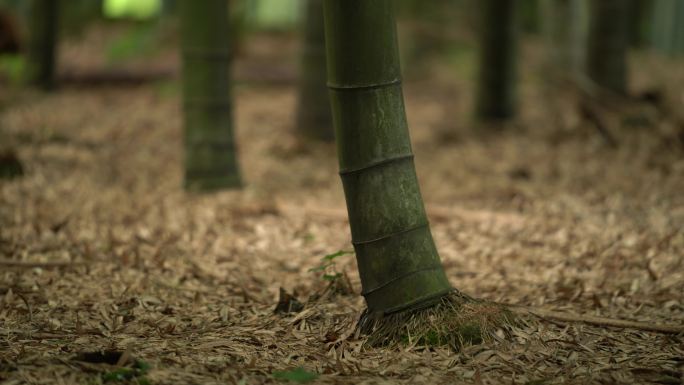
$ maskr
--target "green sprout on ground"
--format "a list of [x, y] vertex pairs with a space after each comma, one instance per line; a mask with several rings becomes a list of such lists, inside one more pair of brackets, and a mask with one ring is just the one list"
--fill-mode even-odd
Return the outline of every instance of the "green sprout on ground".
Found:
[[313, 297], [318, 299], [337, 294], [346, 295], [353, 293], [353, 289], [348, 277], [344, 272], [338, 271], [336, 263], [339, 257], [346, 255], [354, 254], [354, 251], [340, 250], [335, 253], [329, 254], [323, 257], [319, 266], [309, 269], [309, 272], [313, 272], [320, 273], [322, 280], [328, 283], [324, 291]]
[[353, 251], [340, 250], [336, 252], [327, 255], [322, 258], [322, 264], [313, 268], [309, 269], [309, 272], [321, 272], [324, 274], [320, 277], [324, 280], [332, 282], [335, 281], [344, 275], [336, 270], [336, 258], [346, 255], [354, 254]]

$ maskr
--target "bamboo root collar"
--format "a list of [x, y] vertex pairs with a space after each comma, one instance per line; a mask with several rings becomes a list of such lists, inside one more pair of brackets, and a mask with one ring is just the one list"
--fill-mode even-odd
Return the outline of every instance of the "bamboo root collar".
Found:
[[367, 343], [371, 346], [394, 346], [400, 344], [431, 347], [440, 346], [449, 346], [456, 350], [460, 350], [464, 346], [481, 343], [494, 338], [498, 334], [504, 333], [507, 328], [515, 322], [513, 314], [504, 307], [498, 304], [476, 300], [465, 295], [454, 289], [445, 295], [421, 306], [398, 312], [384, 315], [371, 313], [367, 311], [363, 314], [358, 324], [358, 331], [368, 336]]

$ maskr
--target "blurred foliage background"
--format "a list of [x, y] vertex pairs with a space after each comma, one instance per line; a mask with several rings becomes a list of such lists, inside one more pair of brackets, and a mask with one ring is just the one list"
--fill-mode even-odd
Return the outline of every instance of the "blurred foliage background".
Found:
[[[401, 59], [405, 77], [418, 80], [427, 76], [435, 61], [449, 66], [464, 78], [470, 79], [476, 76], [479, 20], [477, 0], [396, 0], [399, 26]], [[157, 52], [161, 46], [178, 45], [176, 12], [178, 0], [71, 0], [60, 2], [59, 29], [60, 39], [80, 38], [90, 26], [101, 24], [117, 27], [117, 37], [101, 46], [106, 67], [114, 67], [128, 60]], [[560, 54], [560, 60], [575, 60], [578, 66], [583, 66], [588, 26], [588, 0], [519, 0], [518, 17], [523, 40], [545, 42], [550, 50], [560, 51], [559, 44], [571, 44], [576, 52], [573, 59]], [[684, 2], [676, 0], [628, 0], [630, 9], [629, 26], [631, 48], [668, 57], [676, 57], [684, 55]], [[302, 32], [305, 4], [305, 0], [234, 0], [230, 2], [231, 38], [238, 56], [246, 36], [255, 33], [294, 35]], [[0, 51], [0, 76], [6, 83], [16, 85], [20, 83], [25, 69], [25, 60], [22, 53], [26, 51], [29, 0], [0, 0], [3, 23], [13, 29], [20, 48], [19, 52]], [[554, 4], [572, 4], [574, 15], [563, 20], [553, 13]], [[558, 26], [573, 23], [574, 42], [559, 43], [557, 35], [565, 33]]]

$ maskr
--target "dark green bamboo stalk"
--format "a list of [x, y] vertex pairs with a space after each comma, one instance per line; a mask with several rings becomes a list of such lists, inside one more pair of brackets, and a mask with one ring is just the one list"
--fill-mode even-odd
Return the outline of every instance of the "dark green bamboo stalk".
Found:
[[232, 101], [230, 89], [230, 53], [228, 11], [228, 2], [224, 0], [181, 0], [180, 5], [181, 32], [183, 63], [183, 94], [185, 137], [185, 186], [187, 190], [203, 191], [240, 186], [241, 181], [237, 159], [233, 130]]
[[521, 29], [526, 33], [535, 34], [540, 32], [540, 15], [539, 8], [545, 4], [543, 3], [549, 0], [542, 0], [541, 5], [538, 0], [522, 0], [520, 4], [521, 22]]
[[297, 110], [297, 125], [300, 133], [308, 138], [330, 141], [334, 140], [334, 132], [326, 83], [327, 78], [326, 71], [325, 41], [323, 13], [323, 0], [307, 0], [304, 36], [299, 84], [299, 94]]
[[681, 56], [684, 55], [684, 4], [680, 1], [678, 4], [675, 14], [675, 31], [673, 32], [674, 36], [674, 54]]
[[592, 81], [602, 87], [621, 94], [627, 93], [627, 52], [629, 39], [628, 28], [628, 19], [629, 3], [625, 0], [601, 0], [599, 1], [590, 1], [590, 22], [587, 46], [587, 74]]
[[31, 85], [47, 90], [53, 89], [55, 85], [55, 70], [56, 64], [59, 6], [59, 0], [32, 0], [29, 13], [29, 21], [30, 25], [27, 61], [27, 82]]
[[478, 4], [481, 8], [480, 35], [479, 73], [476, 106], [476, 116], [481, 119], [506, 119], [515, 115], [516, 44], [519, 31], [517, 16], [517, 0], [480, 0]]
[[415, 171], [403, 100], [393, 5], [393, 0], [325, 0], [326, 43], [328, 58], [328, 82], [338, 149], [340, 171], [346, 198], [352, 237], [365, 299], [370, 314], [386, 314], [423, 306], [451, 291], [431, 235]]
[[641, 48], [645, 46], [648, 39], [649, 32], [651, 27], [650, 23], [652, 16], [652, 9], [654, 2], [653, 0], [628, 0], [629, 4], [628, 9], [628, 25], [629, 43], [631, 47]]

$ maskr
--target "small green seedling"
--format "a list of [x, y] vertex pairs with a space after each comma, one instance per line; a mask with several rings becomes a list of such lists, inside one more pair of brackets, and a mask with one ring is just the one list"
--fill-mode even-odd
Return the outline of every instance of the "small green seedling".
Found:
[[338, 257], [355, 253], [352, 251], [340, 250], [336, 252], [327, 255], [322, 258], [322, 264], [313, 268], [309, 269], [309, 272], [324, 272], [329, 270], [329, 268], [332, 268], [333, 272], [332, 274], [325, 273], [323, 276], [323, 279], [328, 280], [333, 280], [337, 278], [341, 277], [341, 273], [334, 271], [335, 264]]
[[321, 273], [321, 279], [328, 282], [323, 295], [334, 293], [341, 294], [351, 294], [353, 290], [346, 274], [337, 270], [336, 267], [336, 259], [342, 256], [355, 253], [352, 251], [341, 250], [327, 255], [322, 258], [322, 264], [308, 270], [311, 272], [317, 272]]

